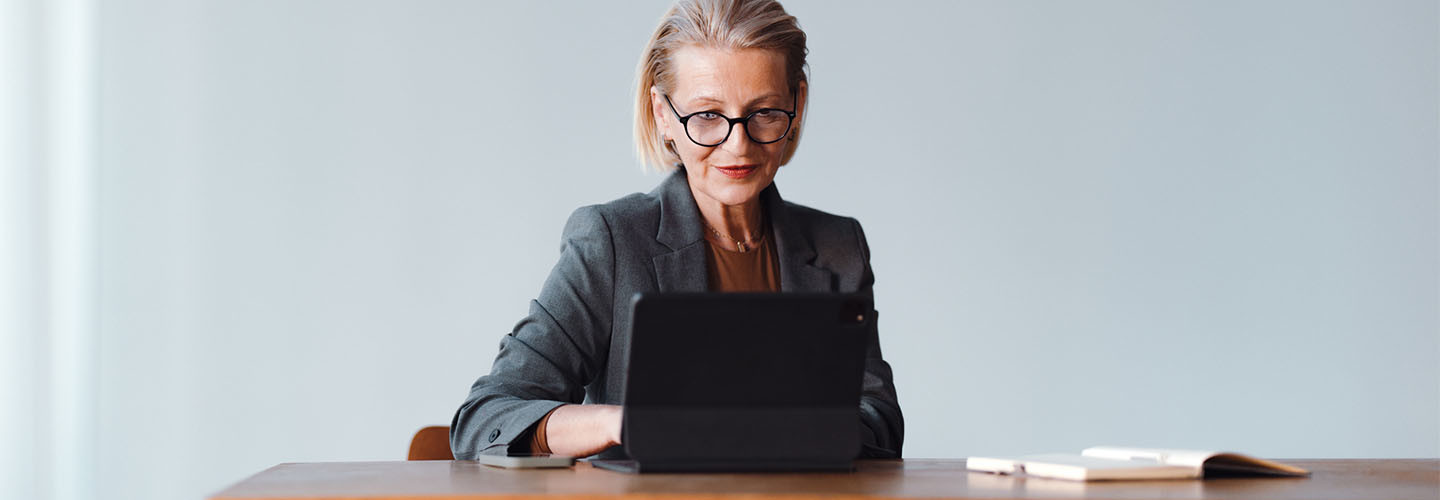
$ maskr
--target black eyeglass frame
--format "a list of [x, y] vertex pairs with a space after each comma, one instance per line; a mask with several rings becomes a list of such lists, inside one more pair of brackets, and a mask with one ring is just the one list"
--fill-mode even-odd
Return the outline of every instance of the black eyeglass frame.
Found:
[[[680, 114], [667, 94], [665, 94], [664, 98], [684, 129], [687, 137], [695, 144], [702, 147], [717, 147], [725, 142], [731, 134], [736, 124], [743, 123], [747, 126], [745, 133], [750, 140], [758, 144], [771, 144], [785, 139], [789, 135], [797, 111], [774, 108], [764, 108], [756, 110], [742, 118], [731, 118], [714, 111], [701, 111], [682, 116]], [[704, 144], [695, 139], [691, 134], [688, 128], [688, 121], [691, 117], [704, 113], [712, 113], [727, 121], [726, 135], [720, 141], [713, 144]], [[754, 116], [767, 111], [778, 111], [783, 113], [788, 117], [786, 129], [777, 139], [769, 141], [759, 141], [751, 133], [751, 128], [748, 122]], [[794, 102], [791, 107], [798, 107], [798, 92], [792, 95]]]

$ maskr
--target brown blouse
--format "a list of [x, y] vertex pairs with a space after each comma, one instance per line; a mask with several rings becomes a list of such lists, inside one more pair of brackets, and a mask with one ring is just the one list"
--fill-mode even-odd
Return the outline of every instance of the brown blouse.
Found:
[[722, 248], [706, 239], [708, 253], [707, 266], [708, 281], [710, 290], [716, 292], [780, 292], [780, 284], [778, 255], [774, 248], [773, 238], [766, 236], [758, 248], [748, 252], [739, 252]]
[[[745, 252], [732, 251], [720, 247], [707, 239], [707, 275], [710, 290], [716, 292], [780, 292], [780, 281], [778, 255], [775, 250], [772, 237], [767, 236], [756, 250]], [[545, 435], [549, 413], [534, 426], [530, 441], [530, 449], [533, 453], [546, 454], [551, 453]]]

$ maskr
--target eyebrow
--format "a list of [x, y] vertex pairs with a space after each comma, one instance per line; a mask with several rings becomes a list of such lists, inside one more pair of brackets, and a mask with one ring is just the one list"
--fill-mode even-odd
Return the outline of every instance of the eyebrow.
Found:
[[[717, 98], [706, 95], [702, 95], [691, 98], [687, 104], [699, 106], [698, 105], [706, 103], [717, 104], [723, 104], [723, 102]], [[769, 99], [778, 99], [784, 97], [780, 94], [776, 93], [770, 93], [758, 97], [745, 104], [744, 108], [750, 108], [762, 101]]]

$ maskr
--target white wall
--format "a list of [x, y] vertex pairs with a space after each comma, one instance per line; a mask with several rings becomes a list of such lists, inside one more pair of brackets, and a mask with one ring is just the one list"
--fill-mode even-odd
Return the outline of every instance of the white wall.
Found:
[[79, 500], [94, 498], [97, 358], [96, 180], [95, 21], [93, 5], [87, 0], [0, 0], [0, 499]]
[[[843, 3], [787, 1], [810, 35], [813, 113], [801, 152], [777, 179], [786, 198], [862, 220], [873, 248], [884, 346], [906, 411], [908, 457], [1071, 450], [1098, 443], [1226, 448], [1278, 457], [1440, 457], [1440, 210], [1437, 206], [1437, 9], [1435, 1], [1083, 2]], [[500, 337], [521, 317], [556, 257], [561, 224], [572, 208], [650, 189], [660, 177], [642, 172], [629, 149], [630, 87], [639, 50], [668, 2], [587, 2], [110, 0], [99, 9], [99, 241], [100, 297], [98, 489], [107, 498], [194, 499], [278, 462], [402, 459], [411, 431], [447, 422], [475, 377], [487, 371]]]

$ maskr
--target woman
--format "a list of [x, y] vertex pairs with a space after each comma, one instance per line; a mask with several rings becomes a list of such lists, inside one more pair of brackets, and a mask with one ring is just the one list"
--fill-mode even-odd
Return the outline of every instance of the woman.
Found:
[[[674, 170], [654, 191], [575, 210], [563, 230], [561, 257], [526, 316], [503, 340], [489, 375], [479, 377], [452, 421], [451, 446], [457, 459], [472, 459], [483, 453], [550, 453], [582, 457], [604, 452], [603, 458], [620, 458], [621, 414], [630, 320], [627, 304], [634, 293], [688, 291], [871, 292], [873, 281], [865, 239], [859, 222], [783, 201], [771, 181], [796, 150], [807, 101], [805, 33], [774, 0], [681, 0], [668, 11], [645, 50], [639, 67], [635, 134], [639, 153], [647, 163]], [[904, 424], [887, 363], [882, 359], [877, 334], [871, 331], [859, 411], [863, 457], [900, 457]]]

